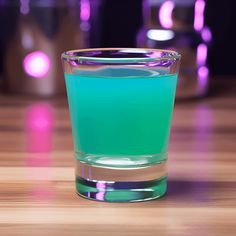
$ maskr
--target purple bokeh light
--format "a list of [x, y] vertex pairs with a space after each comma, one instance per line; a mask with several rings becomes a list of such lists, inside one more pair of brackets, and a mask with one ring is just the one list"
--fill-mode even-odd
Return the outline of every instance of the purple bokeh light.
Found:
[[89, 0], [81, 0], [80, 7], [80, 17], [81, 21], [88, 21], [90, 17], [90, 4]]
[[28, 14], [30, 9], [29, 8], [29, 0], [20, 0], [20, 12], [24, 15]]
[[204, 25], [204, 17], [205, 1], [203, 0], [198, 0], [195, 2], [194, 13], [194, 29], [197, 31], [203, 30], [202, 29]]
[[160, 23], [163, 28], [171, 28], [173, 26], [172, 13], [175, 6], [174, 2], [172, 1], [165, 1], [161, 6], [159, 12], [159, 19]]
[[209, 71], [207, 67], [206, 66], [202, 66], [198, 68], [198, 75], [201, 81], [202, 78], [202, 82], [206, 83], [204, 82], [205, 80], [206, 77], [207, 79], [209, 72]]
[[208, 51], [207, 46], [206, 44], [199, 44], [197, 48], [197, 54], [196, 59], [198, 67], [199, 66], [205, 65], [206, 63], [207, 55]]
[[208, 77], [209, 71], [207, 67], [206, 66], [202, 66], [198, 68], [198, 86], [199, 84], [198, 89], [199, 90], [198, 93], [200, 94], [204, 93], [207, 87], [208, 83]]
[[203, 43], [204, 44], [199, 44], [197, 48], [196, 60], [198, 68], [197, 70], [198, 86], [198, 94], [205, 94], [207, 86], [208, 86], [208, 77], [209, 71], [207, 66], [206, 65], [207, 56], [208, 50], [207, 45]]
[[45, 76], [46, 76], [49, 71], [51, 64], [50, 60], [48, 56], [48, 55], [41, 51], [35, 51], [26, 55], [23, 61], [23, 67], [26, 73], [31, 76], [35, 78], [41, 78]]
[[201, 32], [201, 35], [202, 39], [206, 42], [210, 42], [212, 39], [212, 34], [209, 28], [208, 27], [204, 27]]

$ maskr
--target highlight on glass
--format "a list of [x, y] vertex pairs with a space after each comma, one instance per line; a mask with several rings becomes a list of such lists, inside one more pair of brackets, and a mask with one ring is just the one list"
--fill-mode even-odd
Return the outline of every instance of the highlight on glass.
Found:
[[76, 168], [76, 190], [78, 194], [86, 198], [100, 201], [121, 202], [143, 201], [158, 198], [165, 194], [167, 186], [167, 173], [166, 164], [168, 156], [168, 147], [170, 128], [180, 59], [180, 55], [176, 52], [167, 50], [149, 49], [114, 48], [108, 49], [87, 49], [67, 51], [62, 54], [62, 59], [66, 84], [74, 144], [74, 156]]

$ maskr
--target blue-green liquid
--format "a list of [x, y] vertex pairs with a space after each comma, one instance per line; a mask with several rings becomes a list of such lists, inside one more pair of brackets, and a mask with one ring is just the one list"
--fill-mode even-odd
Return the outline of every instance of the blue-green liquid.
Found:
[[71, 117], [75, 152], [75, 159], [86, 162], [101, 165], [115, 166], [119, 165], [125, 168], [131, 166], [147, 165], [167, 159], [167, 153], [169, 134], [177, 80], [177, 74], [151, 73], [144, 70], [130, 69], [105, 69], [101, 71], [82, 72], [78, 71], [73, 74], [65, 74], [67, 91]]

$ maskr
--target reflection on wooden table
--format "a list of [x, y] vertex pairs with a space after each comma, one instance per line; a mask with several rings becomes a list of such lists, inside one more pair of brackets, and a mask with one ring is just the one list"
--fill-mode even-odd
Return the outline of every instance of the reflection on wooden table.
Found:
[[[236, 203], [236, 147], [235, 143], [236, 133], [235, 121], [236, 113], [236, 101], [234, 92], [226, 92], [226, 93], [196, 101], [177, 102], [175, 107], [169, 151], [169, 162], [168, 166], [169, 178], [167, 195], [161, 199], [148, 202], [127, 204], [119, 204], [95, 202], [78, 197], [75, 193], [74, 182], [73, 151], [72, 138], [66, 99], [61, 98], [46, 100], [31, 99], [26, 97], [4, 95], [0, 95], [0, 231], [0, 235], [146, 235], [236, 235], [236, 227], [235, 223], [236, 211], [235, 207]], [[236, 83], [232, 82], [232, 87]]]

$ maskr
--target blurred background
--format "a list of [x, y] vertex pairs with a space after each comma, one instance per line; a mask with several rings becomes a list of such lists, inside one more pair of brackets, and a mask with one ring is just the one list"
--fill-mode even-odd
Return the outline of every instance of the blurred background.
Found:
[[[175, 106], [172, 122], [172, 131], [170, 137], [168, 172], [169, 184], [168, 195], [157, 204], [160, 208], [156, 210], [158, 218], [152, 218], [154, 211], [145, 211], [143, 215], [148, 215], [150, 222], [160, 222], [153, 228], [161, 227], [160, 235], [184, 234], [183, 227], [186, 226], [186, 235], [194, 234], [200, 227], [208, 235], [228, 235], [235, 224], [231, 213], [227, 217], [228, 209], [235, 205], [235, 196], [236, 132], [235, 118], [236, 114], [236, 67], [235, 0], [67, 0], [0, 0], [0, 197], [3, 202], [1, 211], [5, 224], [4, 229], [16, 230], [15, 235], [27, 235], [26, 229], [31, 236], [34, 229], [43, 230], [39, 235], [47, 232], [59, 235], [64, 232], [80, 232], [81, 227], [90, 228], [93, 234], [91, 219], [97, 215], [93, 222], [102, 234], [113, 227], [122, 228], [115, 220], [121, 217], [123, 223], [128, 211], [124, 211], [119, 207], [114, 208], [97, 206], [97, 211], [84, 207], [91, 206], [96, 207], [95, 203], [90, 205], [74, 196], [73, 145], [67, 99], [61, 61], [61, 52], [71, 49], [94, 47], [138, 47], [171, 49], [176, 50], [182, 54]], [[144, 225], [138, 215], [132, 212], [132, 229], [137, 228], [137, 235], [147, 230], [152, 223]], [[101, 213], [105, 208], [112, 211], [108, 226]], [[67, 230], [61, 222], [65, 219], [68, 223], [72, 219]], [[208, 223], [213, 230], [210, 234], [207, 227], [203, 222]], [[56, 223], [48, 225], [54, 217]], [[81, 203], [82, 208], [74, 215]], [[164, 218], [158, 217], [161, 211]], [[41, 222], [48, 222], [47, 227]], [[219, 229], [226, 229], [223, 234]], [[154, 203], [147, 208], [155, 207]], [[210, 209], [207, 215], [206, 206]], [[26, 225], [21, 224], [25, 219]], [[185, 211], [186, 207], [193, 207]], [[13, 225], [15, 217], [17, 223]]]
[[65, 95], [65, 87], [60, 58], [62, 52], [70, 49], [94, 47], [137, 47], [160, 48], [177, 50], [183, 55], [177, 91], [177, 97], [182, 99], [198, 98], [213, 94], [215, 90], [211, 85], [213, 80], [221, 79], [221, 75], [232, 76], [236, 74], [236, 70], [234, 57], [236, 37], [234, 31], [235, 25], [233, 0], [216, 1], [212, 0], [77, 0], [0, 0], [0, 89], [1, 93], [18, 94], [25, 94], [46, 97], [58, 95]]

